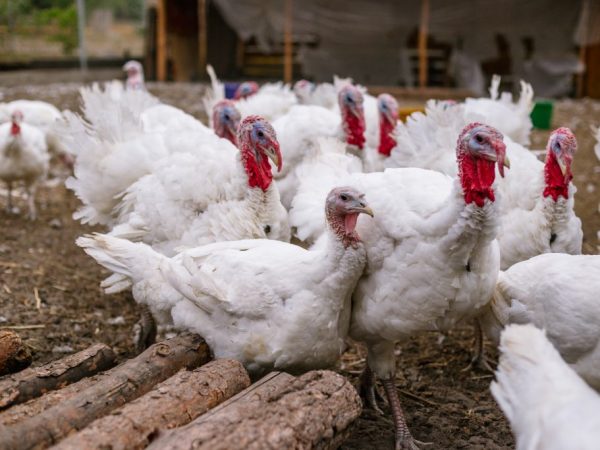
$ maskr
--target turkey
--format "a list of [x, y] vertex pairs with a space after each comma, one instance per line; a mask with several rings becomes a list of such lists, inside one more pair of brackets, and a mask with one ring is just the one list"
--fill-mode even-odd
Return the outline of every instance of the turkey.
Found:
[[200, 333], [206, 340], [217, 358], [234, 358], [240, 361], [255, 375], [271, 370], [302, 371], [333, 366], [344, 349], [350, 314], [350, 300], [352, 292], [365, 264], [365, 247], [355, 229], [360, 213], [373, 215], [361, 193], [351, 188], [341, 187], [330, 191], [325, 206], [329, 232], [327, 245], [318, 250], [307, 250], [291, 244], [268, 240], [247, 240], [217, 243], [188, 250], [169, 259], [145, 245], [102, 235], [79, 238], [76, 243], [100, 264], [120, 275], [113, 277], [114, 282], [131, 284], [134, 297], [138, 302], [149, 305], [154, 312], [170, 313], [176, 326]]
[[338, 99], [336, 87], [330, 83], [322, 83], [316, 84], [304, 79], [296, 82], [293, 87], [294, 94], [295, 94], [299, 103], [305, 105], [312, 105], [321, 106], [327, 109], [334, 110], [338, 107]]
[[562, 450], [566, 449], [589, 450], [596, 450], [600, 441], [600, 398], [563, 360], [543, 331], [532, 326], [511, 325], [502, 333], [501, 348], [502, 353], [496, 379], [491, 386], [491, 392], [508, 419], [515, 437], [517, 450]]
[[281, 204], [277, 187], [272, 180], [270, 160], [280, 169], [282, 162], [276, 135], [270, 124], [258, 116], [248, 116], [241, 122], [238, 133], [239, 150], [227, 140], [222, 139], [204, 140], [195, 133], [180, 133], [175, 136], [165, 136], [167, 147], [177, 148], [177, 152], [157, 162], [150, 173], [144, 176], [127, 188], [117, 209], [119, 214], [111, 235], [145, 242], [161, 253], [172, 256], [179, 247], [193, 247], [214, 242], [256, 238], [265, 238], [289, 241], [290, 233], [286, 211]]
[[[235, 105], [243, 118], [250, 115], [258, 115], [263, 117], [271, 123], [288, 112], [292, 106], [297, 104], [296, 96], [288, 86], [280, 82], [276, 83], [268, 83], [259, 88], [257, 84], [252, 82], [247, 82], [242, 84], [237, 88]], [[221, 100], [225, 100], [225, 86], [219, 81], [213, 68], [209, 65], [207, 71], [211, 80], [211, 86], [204, 95], [203, 102], [206, 113], [210, 116], [215, 104]]]
[[[365, 162], [364, 167], [366, 172], [373, 172], [382, 171], [385, 166], [385, 162], [396, 145], [396, 141], [394, 135], [394, 131], [398, 121], [398, 104], [395, 98], [388, 94], [380, 94], [377, 98], [377, 105], [379, 113], [378, 123], [379, 131], [377, 135], [378, 144], [375, 147], [367, 146], [365, 150]], [[367, 121], [367, 130], [370, 127]]]
[[45, 177], [49, 166], [49, 156], [44, 133], [35, 127], [23, 122], [24, 116], [20, 111], [16, 110], [12, 113], [10, 122], [0, 125], [0, 179], [7, 184], [7, 204], [6, 209], [8, 213], [13, 213], [12, 194], [13, 186], [20, 181], [24, 184], [27, 196], [28, 210], [28, 215], [31, 220], [35, 220], [37, 216], [35, 204], [35, 196], [37, 184], [40, 180]]
[[17, 112], [21, 113], [25, 124], [33, 126], [44, 134], [44, 138], [49, 152], [61, 160], [66, 166], [72, 166], [74, 161], [72, 152], [65, 146], [63, 140], [58, 131], [58, 127], [64, 116], [56, 107], [49, 103], [35, 100], [16, 100], [8, 103], [0, 103], [0, 123], [10, 123], [12, 118], [13, 113]]
[[[425, 330], [447, 330], [462, 320], [475, 317], [491, 298], [499, 269], [500, 257], [496, 237], [499, 221], [494, 184], [496, 162], [500, 173], [504, 175], [505, 147], [502, 134], [490, 126], [473, 123], [464, 128], [458, 138], [456, 149], [459, 177], [455, 180], [438, 172], [419, 169], [388, 169], [381, 173], [351, 174], [332, 181], [356, 188], [368, 197], [376, 217], [358, 224], [357, 229], [367, 247], [367, 265], [354, 293], [350, 334], [353, 339], [365, 342], [368, 348], [368, 367], [363, 378], [363, 391], [370, 403], [374, 403], [371, 371], [382, 379], [394, 416], [397, 444], [403, 448], [416, 448], [404, 421], [394, 382], [396, 369], [394, 349], [396, 343]], [[297, 209], [295, 216], [290, 215], [291, 225], [303, 232], [303, 223], [322, 219], [323, 213], [312, 203]], [[303, 179], [303, 185], [322, 183], [323, 190], [332, 179]]]
[[502, 327], [512, 323], [523, 324], [530, 323], [546, 330], [548, 337], [561, 355], [581, 377], [596, 389], [600, 391], [600, 331], [597, 326], [600, 321], [600, 301], [597, 294], [600, 289], [600, 256], [592, 255], [572, 255], [552, 253], [537, 256], [514, 265], [507, 270], [500, 273], [493, 298], [481, 319], [482, 326], [487, 334], [497, 345]]
[[111, 227], [115, 224], [116, 210], [123, 192], [142, 176], [152, 172], [152, 167], [162, 158], [179, 151], [177, 138], [179, 134], [196, 133], [197, 146], [204, 142], [221, 142], [220, 138], [211, 130], [191, 116], [176, 108], [158, 103], [156, 99], [143, 90], [126, 90], [121, 99], [114, 99], [109, 89], [102, 90], [97, 86], [81, 89], [85, 119], [70, 113], [65, 115], [65, 124], [62, 133], [68, 140], [68, 144], [78, 156], [74, 169], [74, 175], [66, 181], [66, 186], [75, 192], [84, 205], [74, 214], [74, 218], [90, 224], [101, 224]]
[[[558, 253], [581, 254], [583, 235], [581, 221], [576, 215], [574, 209], [574, 197], [576, 189], [572, 182], [571, 164], [577, 148], [576, 138], [568, 128], [559, 128], [549, 135], [545, 164], [540, 163], [530, 152], [515, 152], [509, 153], [512, 165], [511, 180], [500, 180], [498, 188], [502, 193], [502, 223], [498, 237], [501, 251], [501, 268], [505, 269], [516, 263], [543, 253]], [[508, 144], [507, 151], [511, 148]]]
[[305, 105], [298, 105], [294, 107], [284, 116], [273, 123], [279, 140], [285, 164], [282, 171], [277, 174], [276, 178], [284, 207], [289, 208], [296, 193], [299, 180], [295, 170], [307, 157], [314, 154], [318, 138], [326, 137], [335, 138], [344, 141], [349, 152], [361, 158], [365, 141], [364, 133], [365, 128], [362, 93], [355, 87], [349, 84], [341, 89], [338, 95], [341, 113], [336, 113], [319, 106]]
[[480, 120], [480, 117], [484, 117], [486, 123], [496, 128], [505, 135], [509, 137], [516, 143], [527, 146], [530, 144], [530, 134], [533, 126], [530, 116], [533, 106], [533, 101], [534, 93], [531, 85], [522, 81], [520, 82], [521, 88], [519, 101], [516, 103], [512, 101], [512, 95], [506, 91], [499, 96], [499, 88], [501, 79], [499, 75], [494, 75], [489, 90], [490, 94], [490, 98], [467, 98], [464, 103], [466, 116], [468, 121], [476, 120]]
[[[501, 267], [506, 268], [513, 264], [541, 253], [553, 251], [581, 254], [582, 237], [581, 222], [574, 212], [574, 195], [576, 190], [572, 182], [571, 164], [577, 145], [575, 137], [568, 128], [559, 128], [552, 133], [548, 142], [546, 163], [540, 162], [532, 152], [505, 135], [506, 153], [513, 169], [510, 177], [498, 181], [497, 189], [501, 194], [501, 225], [498, 237], [502, 256]], [[463, 105], [429, 101], [426, 107], [426, 114], [418, 113], [411, 115], [405, 124], [399, 123], [394, 134], [398, 144], [385, 162], [386, 166], [415, 167], [429, 168], [454, 176], [456, 172], [452, 147], [452, 138], [468, 120]]]
[[130, 60], [124, 64], [123, 69], [127, 75], [127, 79], [125, 85], [126, 89], [135, 90], [143, 90], [145, 89], [143, 68], [142, 64], [134, 60]]

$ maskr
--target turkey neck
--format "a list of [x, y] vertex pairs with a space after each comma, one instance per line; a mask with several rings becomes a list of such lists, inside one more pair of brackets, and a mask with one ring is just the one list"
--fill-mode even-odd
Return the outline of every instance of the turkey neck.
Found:
[[378, 149], [379, 154], [389, 157], [392, 150], [396, 145], [396, 140], [391, 136], [394, 129], [394, 125], [389, 122], [383, 115], [380, 115], [379, 123], [380, 133], [380, 139]]
[[[469, 202], [465, 201], [464, 182], [456, 180], [446, 207], [439, 212], [439, 229], [435, 231], [444, 236], [441, 241], [441, 245], [445, 248], [448, 255], [448, 264], [458, 270], [465, 270], [469, 272], [477, 272], [479, 265], [488, 256], [488, 248], [497, 235], [499, 224], [497, 208], [492, 191], [492, 198], [485, 198], [481, 207], [474, 201]], [[446, 228], [446, 233], [442, 232]]]
[[268, 158], [255, 150], [246, 142], [242, 143], [240, 148], [241, 162], [248, 179], [248, 184], [250, 188], [260, 188], [264, 193], [272, 183], [272, 175], [271, 166]]
[[572, 179], [570, 168], [566, 175], [563, 175], [554, 153], [550, 149], [547, 154], [544, 169], [545, 189], [544, 187], [543, 196], [547, 198], [551, 198], [556, 202], [561, 195], [564, 199], [568, 199], [569, 184]]

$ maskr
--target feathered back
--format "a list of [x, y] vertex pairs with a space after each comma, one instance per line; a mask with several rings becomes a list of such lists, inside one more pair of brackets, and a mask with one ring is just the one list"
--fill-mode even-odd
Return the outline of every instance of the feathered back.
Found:
[[491, 392], [510, 422], [517, 441], [517, 450], [534, 449], [554, 450], [563, 449], [594, 449], [598, 447], [600, 419], [600, 398], [565, 362], [546, 337], [545, 332], [530, 325], [509, 325], [502, 334], [500, 348], [502, 353], [496, 375], [496, 381], [491, 384]]
[[73, 216], [84, 223], [111, 225], [113, 221], [113, 211], [119, 200], [119, 195], [136, 180], [148, 172], [154, 161], [168, 154], [160, 138], [143, 133], [142, 113], [147, 107], [157, 104], [157, 100], [145, 91], [139, 90], [123, 91], [121, 99], [116, 100], [110, 86], [103, 90], [97, 84], [89, 88], [82, 88], [81, 93], [85, 118], [69, 112], [64, 112], [65, 119], [58, 130], [70, 152], [78, 156], [74, 168], [74, 176], [67, 179], [66, 186], [73, 191], [84, 204]]
[[386, 161], [386, 167], [414, 167], [435, 170], [453, 176], [457, 173], [455, 150], [456, 146], [456, 138], [460, 133], [463, 127], [468, 123], [464, 116], [464, 106], [460, 104], [449, 104], [443, 101], [429, 100], [426, 105], [425, 113], [417, 112], [412, 114], [405, 123], [399, 122], [394, 133], [397, 144]]
[[480, 120], [485, 123], [494, 127], [504, 134], [507, 135], [516, 142], [523, 145], [529, 145], [532, 126], [530, 115], [533, 107], [533, 90], [530, 84], [521, 81], [521, 91], [518, 103], [513, 102], [512, 95], [506, 92], [499, 94], [499, 88], [501, 79], [499, 75], [494, 75], [489, 90], [490, 94], [490, 98], [467, 98], [465, 101], [465, 112], [469, 122]]

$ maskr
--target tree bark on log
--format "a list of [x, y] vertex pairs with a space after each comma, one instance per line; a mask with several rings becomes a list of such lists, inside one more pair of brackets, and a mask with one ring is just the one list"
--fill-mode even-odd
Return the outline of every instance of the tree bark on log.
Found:
[[22, 341], [19, 335], [12, 331], [8, 330], [0, 330], [0, 375], [5, 375], [19, 371], [29, 366], [32, 361], [32, 356], [30, 350]]
[[145, 395], [97, 420], [76, 434], [70, 436], [55, 446], [52, 450], [98, 450], [110, 448], [112, 450], [135, 450], [145, 448], [158, 429], [168, 429], [182, 426], [251, 385], [250, 379], [242, 364], [237, 361], [224, 359], [211, 362], [193, 371], [181, 371], [156, 387]]
[[110, 370], [110, 376], [104, 377], [99, 381], [71, 398], [52, 407], [35, 416], [13, 425], [0, 427], [0, 450], [13, 450], [39, 449], [56, 443], [67, 435], [83, 428], [96, 419], [105, 415], [116, 408], [148, 392], [154, 385], [167, 379], [182, 368], [194, 368], [210, 360], [210, 349], [198, 335], [185, 334], [153, 345], [141, 354]]
[[64, 387], [83, 378], [114, 366], [116, 357], [112, 349], [103, 344], [96, 344], [80, 352], [73, 354], [39, 367], [26, 369], [18, 373], [3, 378], [0, 382], [0, 411], [12, 405], [18, 404], [39, 396], [46, 392]]
[[336, 449], [350, 433], [351, 425], [361, 414], [361, 401], [354, 387], [342, 376], [330, 371], [313, 371], [297, 378], [284, 373], [273, 373], [260, 380], [249, 388], [185, 426], [161, 434], [148, 448], [154, 450], [168, 450], [199, 449], [222, 450], [235, 448], [254, 449], [274, 448], [317, 449]]

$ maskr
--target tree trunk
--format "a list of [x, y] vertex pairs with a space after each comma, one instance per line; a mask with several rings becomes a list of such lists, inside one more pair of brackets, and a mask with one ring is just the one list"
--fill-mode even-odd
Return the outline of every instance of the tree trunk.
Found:
[[211, 362], [191, 372], [183, 370], [159, 385], [145, 395], [97, 420], [79, 432], [59, 443], [53, 450], [90, 450], [94, 449], [129, 450], [142, 449], [146, 447], [157, 430], [173, 428], [184, 425], [250, 385], [250, 380], [242, 364], [236, 361], [223, 359]]
[[0, 380], [0, 410], [39, 396], [48, 391], [59, 389], [78, 380], [114, 366], [115, 362], [115, 354], [110, 348], [103, 344], [96, 344], [86, 349], [39, 367], [26, 369], [16, 374], [8, 376]]
[[361, 412], [361, 402], [355, 389], [343, 376], [330, 371], [313, 371], [297, 378], [284, 373], [271, 373], [231, 399], [185, 426], [162, 434], [147, 448], [152, 450], [199, 449], [222, 450], [236, 448], [250, 449], [279, 448], [326, 449], [337, 448], [349, 434], [351, 425]]
[[0, 427], [1, 445], [2, 450], [19, 450], [43, 448], [57, 442], [68, 434], [81, 429], [94, 420], [105, 415], [116, 408], [146, 393], [156, 384], [168, 378], [183, 367], [194, 368], [210, 360], [210, 353], [208, 347], [198, 335], [184, 334], [171, 339], [155, 344], [133, 359], [129, 360], [109, 371], [110, 376], [106, 376], [88, 388], [63, 402], [52, 407], [33, 417], [11, 426]]
[[0, 375], [4, 375], [19, 371], [29, 366], [32, 361], [32, 356], [28, 347], [24, 345], [19, 335], [9, 330], [0, 330]]

